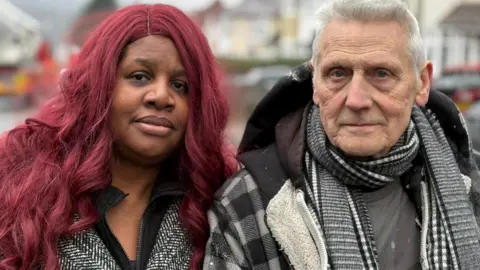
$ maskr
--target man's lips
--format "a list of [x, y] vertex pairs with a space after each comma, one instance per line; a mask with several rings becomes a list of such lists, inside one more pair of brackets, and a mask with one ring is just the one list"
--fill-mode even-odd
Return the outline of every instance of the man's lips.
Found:
[[345, 129], [349, 130], [352, 132], [359, 132], [363, 133], [367, 132], [368, 133], [373, 132], [373, 131], [378, 124], [362, 123], [357, 123], [353, 124], [346, 124], [342, 125]]
[[360, 127], [365, 126], [370, 126], [379, 125], [376, 123], [345, 123], [347, 124], [343, 124], [341, 125], [348, 126], [356, 126]]

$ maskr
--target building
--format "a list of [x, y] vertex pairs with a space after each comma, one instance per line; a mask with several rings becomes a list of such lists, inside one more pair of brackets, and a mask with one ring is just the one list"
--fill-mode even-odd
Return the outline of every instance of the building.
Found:
[[278, 22], [279, 14], [278, 1], [274, 0], [246, 0], [234, 7], [227, 7], [217, 0], [212, 3], [209, 7], [191, 15], [199, 24], [207, 37], [214, 52], [218, 57], [241, 58], [273, 58], [277, 56], [278, 50], [277, 38], [278, 32]]
[[312, 51], [312, 44], [315, 36], [316, 24], [315, 12], [317, 11], [324, 2], [323, 0], [301, 0], [297, 2], [298, 10], [299, 21], [298, 28], [298, 48], [302, 49], [302, 54], [306, 57], [311, 57]]
[[445, 67], [460, 65], [467, 63], [480, 62], [480, 0], [444, 0], [440, 1], [430, 0], [408, 0], [407, 3], [418, 19], [422, 32], [426, 49], [427, 58], [432, 61], [434, 68], [434, 77], [438, 76]]
[[315, 26], [314, 11], [324, 1], [318, 0], [243, 0], [239, 5], [232, 7], [227, 7], [217, 0], [208, 7], [191, 15], [199, 24], [207, 37], [215, 54], [220, 57], [269, 59], [276, 58], [310, 58], [311, 44], [313, 39]]

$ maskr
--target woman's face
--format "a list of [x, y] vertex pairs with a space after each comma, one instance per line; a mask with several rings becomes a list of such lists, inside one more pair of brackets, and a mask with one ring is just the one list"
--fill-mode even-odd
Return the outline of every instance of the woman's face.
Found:
[[138, 40], [127, 46], [126, 51], [118, 67], [111, 114], [113, 131], [115, 138], [115, 154], [134, 162], [145, 165], [155, 165], [161, 162], [178, 149], [183, 140], [186, 128], [188, 115], [188, 79], [179, 55], [173, 42], [168, 38], [161, 36], [148, 36]]

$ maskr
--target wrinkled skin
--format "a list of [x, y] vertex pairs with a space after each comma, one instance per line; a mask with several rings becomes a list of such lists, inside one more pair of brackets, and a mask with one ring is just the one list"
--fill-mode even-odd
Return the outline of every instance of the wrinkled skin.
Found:
[[315, 104], [319, 105], [323, 125], [330, 142], [349, 156], [360, 157], [379, 157], [387, 154], [406, 129], [411, 116], [412, 104], [425, 105], [428, 99], [432, 69], [432, 65], [428, 62], [423, 64], [421, 69], [417, 72], [409, 56], [407, 48], [407, 36], [401, 25], [395, 22], [360, 22], [335, 19], [328, 24], [323, 33], [316, 63], [311, 63], [314, 69], [314, 94], [313, 99]]

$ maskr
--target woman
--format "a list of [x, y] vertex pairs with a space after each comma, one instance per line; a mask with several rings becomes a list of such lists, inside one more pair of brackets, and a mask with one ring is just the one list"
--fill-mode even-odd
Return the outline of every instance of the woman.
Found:
[[92, 34], [79, 54], [78, 63], [64, 73], [60, 85], [61, 92], [44, 106], [35, 117], [7, 133], [1, 141], [0, 154], [0, 255], [0, 269], [103, 269], [196, 269], [202, 260], [208, 233], [207, 210], [211, 203], [214, 192], [235, 169], [234, 157], [228, 154], [223, 135], [226, 126], [228, 110], [224, 93], [220, 91], [214, 58], [206, 40], [198, 27], [184, 14], [176, 8], [165, 5], [136, 5], [119, 10], [106, 19]]

